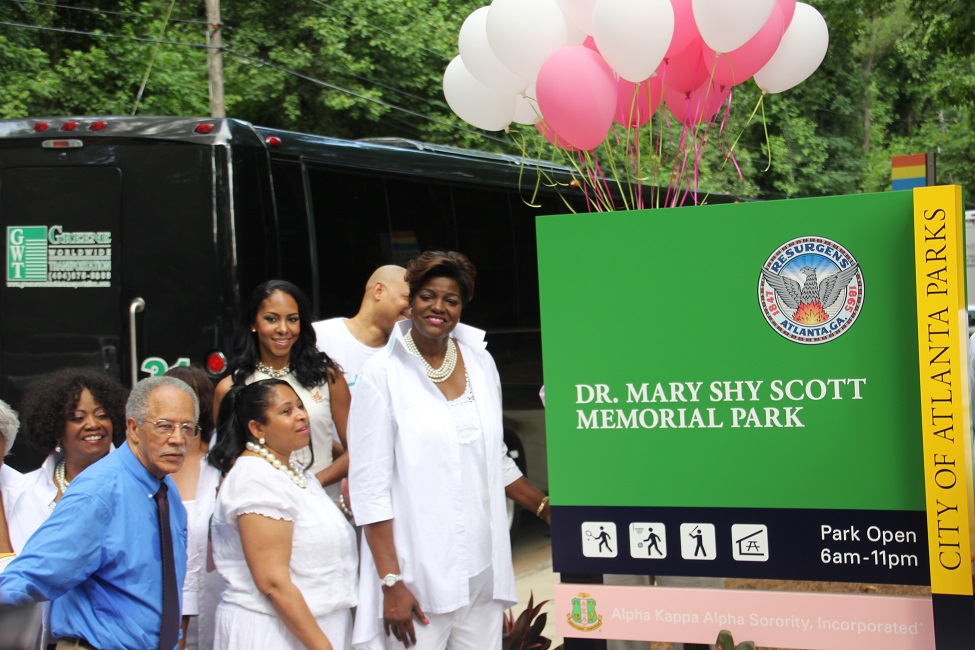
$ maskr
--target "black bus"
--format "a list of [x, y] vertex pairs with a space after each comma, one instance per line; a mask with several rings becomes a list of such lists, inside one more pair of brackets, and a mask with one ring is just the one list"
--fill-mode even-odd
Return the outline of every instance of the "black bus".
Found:
[[[0, 398], [16, 407], [28, 386], [41, 375], [65, 366], [97, 366], [129, 383], [179, 364], [201, 363], [217, 378], [224, 372], [237, 309], [253, 287], [269, 278], [287, 278], [311, 296], [316, 319], [356, 313], [367, 276], [382, 263], [403, 264], [424, 249], [463, 250], [478, 268], [477, 296], [463, 314], [466, 323], [485, 329], [502, 378], [508, 446], [535, 482], [545, 489], [544, 425], [538, 393], [542, 375], [534, 216], [587, 210], [583, 192], [573, 185], [569, 170], [508, 156], [402, 140], [353, 141], [261, 128], [238, 120], [158, 117], [72, 117], [0, 120], [0, 231], [5, 235], [5, 280], [0, 286]], [[20, 470], [36, 467], [41, 461], [19, 442], [8, 462]]]

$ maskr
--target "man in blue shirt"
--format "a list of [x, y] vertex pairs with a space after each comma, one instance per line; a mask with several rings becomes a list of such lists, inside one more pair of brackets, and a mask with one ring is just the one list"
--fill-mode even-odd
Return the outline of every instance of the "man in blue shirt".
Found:
[[[0, 575], [0, 607], [22, 606], [34, 602], [51, 601], [51, 633], [61, 640], [57, 648], [96, 648], [100, 650], [173, 649], [179, 634], [179, 607], [186, 566], [186, 512], [170, 474], [182, 466], [188, 438], [198, 434], [199, 405], [191, 387], [172, 377], [152, 377], [139, 382], [133, 389], [126, 405], [126, 443], [74, 479], [46, 522], [29, 539], [22, 552]], [[169, 528], [172, 545], [166, 545], [160, 531]]]

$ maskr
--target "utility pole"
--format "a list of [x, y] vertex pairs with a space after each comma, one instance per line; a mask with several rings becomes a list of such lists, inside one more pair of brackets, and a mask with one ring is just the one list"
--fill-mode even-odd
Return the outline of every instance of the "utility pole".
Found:
[[221, 24], [219, 0], [206, 0], [207, 24], [207, 35], [211, 117], [220, 118], [225, 117], [224, 91], [221, 40]]

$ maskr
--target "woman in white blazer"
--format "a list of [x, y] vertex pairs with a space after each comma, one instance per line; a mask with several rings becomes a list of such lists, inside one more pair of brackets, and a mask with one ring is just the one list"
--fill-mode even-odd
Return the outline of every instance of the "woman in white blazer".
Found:
[[366, 541], [361, 554], [359, 602], [352, 645], [365, 649], [416, 647], [422, 650], [500, 649], [503, 611], [517, 601], [505, 507], [506, 495], [548, 521], [548, 499], [523, 477], [504, 446], [500, 378], [481, 331], [459, 323], [462, 311], [473, 295], [475, 268], [461, 253], [431, 251], [412, 261], [407, 270], [412, 318], [398, 323], [386, 348], [367, 362], [359, 376], [349, 418], [350, 492], [357, 525], [363, 526]]

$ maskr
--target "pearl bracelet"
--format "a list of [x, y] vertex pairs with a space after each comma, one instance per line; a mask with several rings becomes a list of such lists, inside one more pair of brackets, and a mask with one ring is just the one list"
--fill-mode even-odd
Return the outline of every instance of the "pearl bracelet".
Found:
[[344, 495], [340, 494], [337, 504], [340, 508], [343, 513], [350, 519], [354, 516], [352, 511], [347, 505], [344, 498]]
[[545, 496], [542, 500], [536, 511], [536, 516], [540, 518], [543, 511], [545, 507], [549, 502], [549, 497]]

